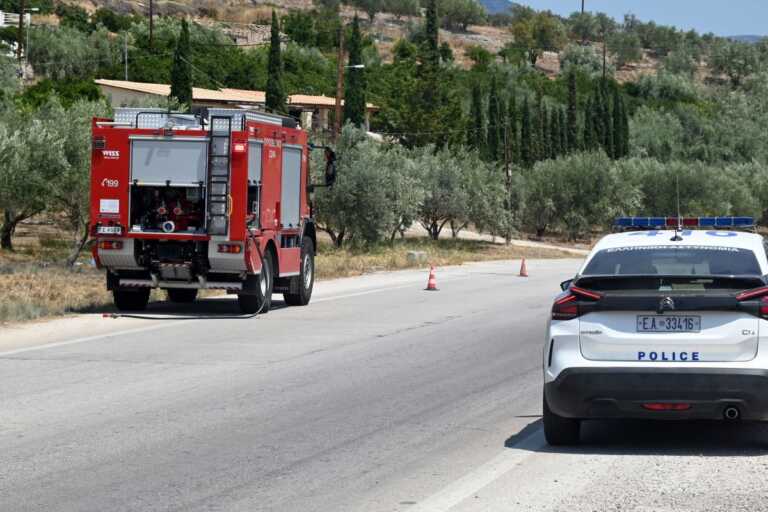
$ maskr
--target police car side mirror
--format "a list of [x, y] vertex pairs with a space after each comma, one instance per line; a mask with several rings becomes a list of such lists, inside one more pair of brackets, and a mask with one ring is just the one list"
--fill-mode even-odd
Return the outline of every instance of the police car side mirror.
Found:
[[569, 279], [560, 283], [560, 287], [562, 291], [565, 291], [569, 289], [574, 280], [573, 279]]

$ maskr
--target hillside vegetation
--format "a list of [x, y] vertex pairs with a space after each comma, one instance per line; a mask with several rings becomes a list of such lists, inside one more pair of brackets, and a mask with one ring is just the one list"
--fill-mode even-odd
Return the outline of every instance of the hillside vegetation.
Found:
[[[679, 183], [683, 214], [764, 214], [768, 198], [764, 177], [768, 157], [766, 103], [768, 44], [752, 45], [679, 30], [628, 16], [618, 22], [601, 14], [575, 14], [567, 18], [518, 6], [508, 12], [488, 16], [474, 0], [440, 0], [423, 7], [408, 0], [359, 1], [353, 6], [322, 0], [315, 4], [284, 4], [276, 21], [282, 36], [278, 77], [272, 83], [285, 93], [334, 94], [339, 27], [344, 26], [344, 38], [357, 38], [354, 60], [366, 67], [348, 80], [346, 93], [380, 106], [371, 129], [383, 135], [385, 143], [373, 142], [350, 123], [339, 143], [339, 179], [335, 188], [318, 196], [318, 221], [337, 245], [365, 245], [393, 239], [418, 222], [435, 238], [470, 228], [507, 238], [528, 234], [541, 237], [554, 232], [575, 240], [607, 225], [618, 214], [668, 214], [676, 211], [676, 188]], [[236, 24], [222, 21], [233, 9], [248, 13], [241, 3], [159, 2], [159, 15], [150, 41], [148, 22], [130, 3], [95, 3], [86, 10], [76, 4], [31, 0], [42, 12], [29, 34], [28, 62], [35, 77], [22, 84], [16, 78], [14, 61], [3, 59], [0, 113], [0, 207], [3, 211], [2, 246], [10, 250], [16, 225], [43, 212], [54, 213], [72, 234], [71, 264], [87, 239], [88, 117], [110, 111], [91, 79], [95, 77], [120, 79], [127, 75], [133, 81], [168, 82], [178, 46], [181, 14], [191, 19], [187, 52], [192, 85], [211, 88], [268, 89], [269, 43], [241, 44], [232, 31]], [[505, 33], [508, 40], [493, 52], [478, 44], [463, 49], [469, 65], [461, 65], [445, 34], [479, 33], [486, 29]], [[376, 30], [381, 22], [399, 25], [402, 36], [389, 42]], [[354, 34], [347, 16], [359, 12], [362, 36]], [[657, 63], [652, 72], [633, 73], [650, 60]], [[15, 43], [15, 29], [0, 33], [6, 43]], [[557, 65], [546, 73], [540, 69], [553, 54]], [[13, 10], [15, 0], [2, 0], [2, 8]]]

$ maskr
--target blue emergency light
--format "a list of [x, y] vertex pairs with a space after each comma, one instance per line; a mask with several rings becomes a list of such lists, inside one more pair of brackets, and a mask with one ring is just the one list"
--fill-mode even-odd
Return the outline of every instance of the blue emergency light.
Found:
[[729, 217], [623, 217], [617, 218], [614, 223], [615, 227], [626, 228], [654, 228], [658, 229], [683, 227], [688, 228], [702, 227], [707, 228], [747, 228], [755, 226], [754, 218], [750, 217], [746, 217], [728, 216]]

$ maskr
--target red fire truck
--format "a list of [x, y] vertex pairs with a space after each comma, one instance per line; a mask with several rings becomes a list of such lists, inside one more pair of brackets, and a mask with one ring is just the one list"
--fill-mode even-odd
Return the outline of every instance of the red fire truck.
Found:
[[177, 114], [158, 109], [116, 109], [114, 120], [98, 118], [92, 121], [91, 228], [94, 258], [98, 266], [106, 269], [106, 285], [113, 293], [115, 306], [121, 310], [144, 310], [152, 288], [166, 289], [169, 300], [176, 302], [194, 302], [200, 289], [222, 289], [236, 294], [243, 313], [268, 312], [273, 292], [282, 293], [288, 305], [307, 305], [313, 290], [316, 232], [308, 201], [308, 138], [293, 119], [258, 112], [235, 109], [210, 109], [199, 114]]

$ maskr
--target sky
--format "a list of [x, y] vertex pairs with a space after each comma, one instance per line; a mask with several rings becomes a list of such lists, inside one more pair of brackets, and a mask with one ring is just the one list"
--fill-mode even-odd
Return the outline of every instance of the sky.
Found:
[[[727, 1], [713, 0], [586, 0], [586, 10], [604, 12], [619, 20], [623, 19], [624, 13], [631, 12], [644, 21], [654, 21], [659, 24], [672, 25], [685, 30], [694, 29], [701, 33], [711, 32], [721, 36], [746, 35], [768, 35], [768, 0], [731, 0]], [[517, 4], [528, 5], [536, 9], [548, 9], [558, 14], [567, 15], [581, 9], [581, 0], [514, 0]]]

